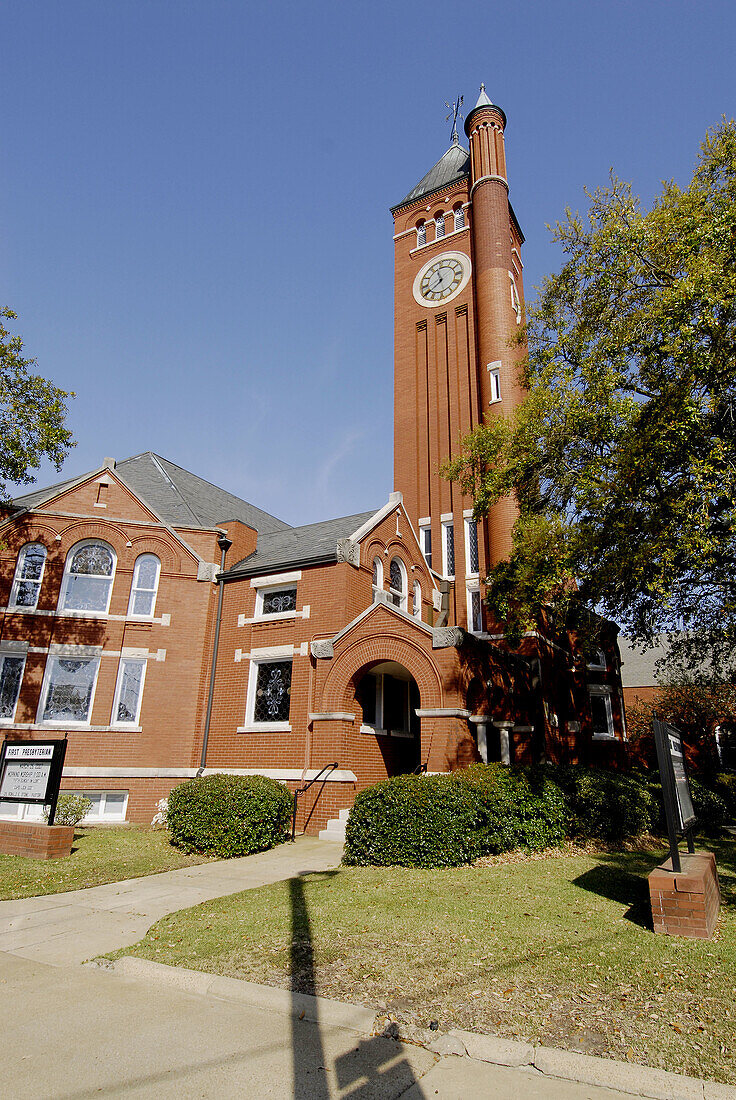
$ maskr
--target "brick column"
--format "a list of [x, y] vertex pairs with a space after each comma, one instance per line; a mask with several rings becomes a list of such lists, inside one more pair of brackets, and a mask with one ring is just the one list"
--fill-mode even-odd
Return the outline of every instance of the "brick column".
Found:
[[692, 938], [711, 938], [717, 922], [720, 903], [720, 889], [714, 853], [704, 851], [691, 854], [681, 854], [682, 873], [673, 873], [671, 858], [651, 872], [648, 879], [655, 932]]

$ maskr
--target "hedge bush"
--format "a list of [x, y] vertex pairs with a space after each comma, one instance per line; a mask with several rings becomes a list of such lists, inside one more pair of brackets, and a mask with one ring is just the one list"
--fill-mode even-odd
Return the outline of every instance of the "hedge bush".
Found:
[[732, 821], [736, 815], [736, 772], [722, 772], [715, 775], [711, 785], [717, 795], [722, 799], [725, 804], [728, 816]]
[[268, 777], [215, 774], [190, 780], [174, 788], [169, 796], [167, 811], [167, 826], [171, 834], [172, 843], [188, 852], [217, 855], [225, 858], [241, 856], [268, 849], [286, 840], [293, 807], [293, 797], [284, 785]]
[[[58, 797], [54, 819], [54, 824], [62, 826], [75, 826], [81, 822], [90, 810], [92, 804], [90, 799], [82, 795], [65, 792], [61, 792]], [[44, 811], [44, 819], [48, 821], [50, 811], [47, 807]]]
[[469, 785], [458, 782], [453, 775], [422, 776], [406, 775], [391, 778], [361, 792], [357, 795], [348, 819], [343, 862], [350, 865], [364, 865], [426, 867], [454, 866], [471, 861], [478, 855], [477, 833], [480, 822], [480, 805], [478, 797]]
[[567, 832], [568, 815], [563, 794], [559, 786], [540, 769], [513, 769], [500, 764], [477, 764], [455, 773], [456, 780], [470, 784], [480, 800], [480, 809], [477, 842], [481, 855], [495, 854], [521, 847], [531, 850], [539, 850], [562, 843]]
[[629, 772], [616, 772], [576, 765], [549, 766], [547, 773], [563, 791], [569, 815], [569, 835], [574, 838], [601, 840], [614, 843], [627, 838], [651, 831], [657, 827], [660, 814], [659, 802], [645, 778]]

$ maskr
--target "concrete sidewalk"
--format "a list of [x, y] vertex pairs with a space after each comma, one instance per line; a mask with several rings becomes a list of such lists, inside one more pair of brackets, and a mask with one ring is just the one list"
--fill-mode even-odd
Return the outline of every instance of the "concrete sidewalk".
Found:
[[0, 949], [30, 960], [58, 965], [74, 964], [139, 941], [153, 923], [168, 914], [212, 899], [290, 878], [304, 872], [325, 870], [338, 866], [342, 855], [342, 844], [305, 836], [269, 851], [238, 859], [225, 860], [65, 893], [0, 902]]

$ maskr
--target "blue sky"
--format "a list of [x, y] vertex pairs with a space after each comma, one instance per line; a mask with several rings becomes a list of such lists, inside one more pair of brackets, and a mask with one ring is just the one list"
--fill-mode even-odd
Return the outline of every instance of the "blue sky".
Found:
[[[464, 93], [466, 110], [474, 104], [480, 81], [508, 115], [506, 139], [512, 202], [527, 239], [524, 253], [526, 296], [561, 259], [545, 228], [569, 206], [585, 207], [583, 188], [605, 183], [611, 165], [648, 202], [666, 177], [687, 183], [706, 128], [734, 112], [736, 4], [703, 0], [539, 0], [535, 2], [363, 2], [259, 3], [218, 0], [10, 0], [4, 6], [0, 100], [3, 104], [0, 170], [0, 302], [18, 312], [16, 327], [43, 374], [77, 393], [69, 421], [78, 442], [62, 472], [69, 476], [150, 448], [295, 524], [380, 506], [392, 487], [393, 226], [388, 208], [410, 190], [450, 144], [444, 102]], [[45, 465], [39, 484], [58, 479]]]

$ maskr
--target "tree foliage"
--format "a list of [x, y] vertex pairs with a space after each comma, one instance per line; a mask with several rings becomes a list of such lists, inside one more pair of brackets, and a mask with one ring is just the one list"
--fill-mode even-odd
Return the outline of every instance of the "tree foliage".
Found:
[[50, 460], [58, 470], [73, 444], [71, 432], [65, 427], [67, 398], [75, 396], [58, 388], [32, 371], [37, 361], [23, 357], [23, 343], [21, 337], [13, 334], [4, 326], [4, 321], [15, 320], [16, 316], [10, 309], [2, 308], [0, 312], [0, 498], [7, 498], [6, 483], [29, 484], [34, 480], [33, 471], [37, 470], [44, 458]]
[[569, 211], [552, 232], [566, 259], [559, 273], [546, 277], [527, 323], [528, 353], [522, 368], [527, 397], [512, 417], [491, 419], [463, 441], [461, 454], [445, 471], [474, 497], [478, 517], [504, 496], [514, 493], [520, 508], [510, 559], [496, 567], [489, 581], [490, 608], [516, 631], [538, 620], [541, 605], [580, 602], [614, 618], [634, 640], [651, 641], [662, 631], [677, 629], [717, 638], [732, 650], [736, 617], [736, 124], [725, 120], [706, 135], [691, 183], [684, 189], [670, 181], [647, 212], [626, 184], [611, 174], [610, 185], [592, 192], [587, 219]]

